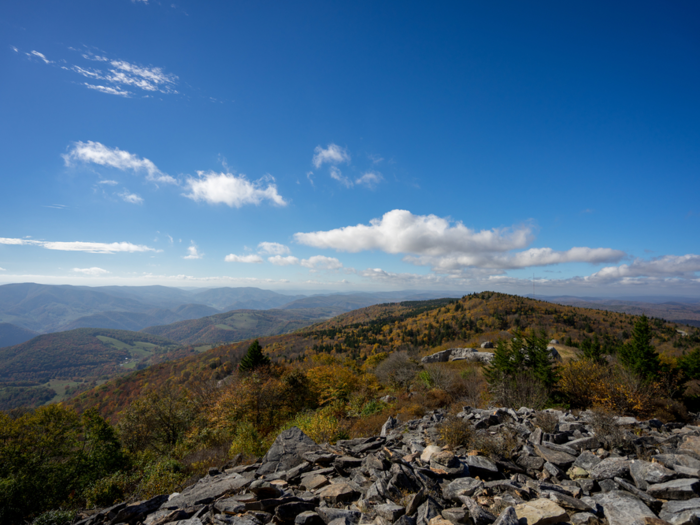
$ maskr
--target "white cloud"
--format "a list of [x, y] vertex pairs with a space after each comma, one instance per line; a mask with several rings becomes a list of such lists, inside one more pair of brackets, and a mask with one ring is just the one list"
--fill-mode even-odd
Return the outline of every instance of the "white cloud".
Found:
[[263, 263], [263, 259], [258, 255], [250, 254], [252, 255], [240, 255], [230, 254], [225, 257], [225, 261], [228, 262], [249, 263], [258, 264]]
[[421, 216], [415, 215], [405, 210], [392, 210], [379, 219], [372, 219], [369, 226], [363, 224], [331, 230], [306, 233], [297, 233], [293, 236], [298, 243], [319, 248], [327, 248], [354, 253], [369, 250], [379, 250], [392, 254], [407, 253], [436, 256], [460, 253], [500, 252], [524, 247], [532, 241], [533, 235], [530, 226], [521, 226], [511, 229], [498, 229], [475, 231], [466, 227], [460, 222], [456, 222], [433, 215]]
[[0, 271], [6, 271], [6, 269], [0, 267]]
[[177, 76], [164, 73], [161, 68], [153, 67], [143, 67], [132, 64], [122, 60], [111, 60], [110, 65], [114, 68], [109, 70], [109, 74], [105, 75], [105, 79], [116, 84], [134, 86], [146, 91], [168, 93], [176, 93], [172, 87], [176, 82], [178, 78]]
[[83, 83], [87, 88], [98, 91], [104, 93], [109, 94], [126, 97], [128, 97], [132, 94], [130, 92], [116, 88], [106, 86], [89, 84], [90, 83]]
[[628, 280], [642, 278], [674, 278], [695, 279], [700, 271], [700, 255], [688, 254], [681, 256], [667, 255], [649, 260], [637, 259], [630, 264], [626, 264], [615, 267], [605, 267], [585, 279], [590, 281], [607, 282], [621, 280]]
[[378, 173], [371, 172], [367, 172], [359, 178], [355, 180], [355, 184], [363, 185], [369, 188], [373, 188], [383, 180], [383, 177]]
[[37, 246], [52, 250], [63, 251], [75, 251], [102, 254], [124, 253], [147, 252], [158, 252], [159, 250], [142, 245], [137, 245], [126, 242], [102, 243], [77, 241], [73, 242], [57, 242], [10, 238], [0, 238], [0, 244], [11, 245], [20, 245]]
[[319, 168], [325, 163], [334, 164], [350, 162], [350, 157], [346, 150], [331, 142], [326, 149], [322, 148], [320, 145], [315, 148], [312, 160], [313, 165], [317, 168]]
[[[197, 247], [194, 242], [195, 241], [191, 241], [191, 245], [187, 248], [188, 254], [187, 256], [184, 256], [184, 259], [202, 259], [204, 255], [204, 254], [199, 253]], [[170, 237], [171, 241], [172, 243], [172, 237], [171, 239]]]
[[269, 257], [267, 259], [271, 264], [279, 266], [284, 266], [295, 265], [299, 264], [299, 258], [292, 256], [286, 256], [277, 255]]
[[45, 55], [37, 51], [33, 50], [29, 53], [25, 53], [31, 57], [33, 56], [38, 58], [42, 60], [45, 64], [49, 64], [53, 63], [53, 62], [47, 59]]
[[88, 78], [97, 79], [104, 79], [104, 77], [100, 71], [92, 69], [86, 69], [79, 66], [74, 65], [69, 69], [79, 74]]
[[[198, 171], [198, 178], [188, 178], [187, 183], [190, 193], [183, 195], [195, 201], [204, 201], [210, 204], [226, 204], [231, 207], [240, 207], [247, 204], [259, 204], [264, 200], [268, 200], [279, 206], [284, 206], [288, 203], [278, 194], [276, 185], [270, 181], [275, 179], [269, 176], [252, 182], [247, 180], [244, 174], [237, 176], [230, 173], [221, 173]], [[266, 182], [267, 186], [263, 187]]]
[[341, 170], [334, 166], [331, 166], [330, 171], [331, 178], [339, 182], [348, 188], [353, 187], [353, 182], [346, 177], [342, 175]]
[[308, 259], [304, 259], [300, 261], [301, 266], [308, 268], [312, 270], [330, 270], [339, 269], [343, 267], [342, 263], [336, 258], [328, 257], [320, 255], [316, 255], [318, 256], [313, 256]]
[[178, 184], [174, 178], [160, 171], [153, 162], [145, 158], [141, 158], [134, 154], [115, 148], [110, 148], [98, 142], [91, 141], [83, 142], [79, 141], [74, 143], [72, 147], [67, 154], [62, 155], [66, 166], [70, 166], [77, 162], [90, 163], [115, 168], [124, 171], [145, 172], [147, 180], [158, 183]]
[[119, 194], [119, 198], [120, 197], [126, 202], [134, 204], [141, 204], [143, 203], [143, 199], [139, 196], [135, 194], [131, 193], [128, 192], [128, 190], [124, 190], [123, 192]]
[[262, 242], [258, 244], [258, 249], [259, 253], [267, 254], [272, 255], [284, 255], [290, 253], [290, 249], [286, 246], [282, 244], [273, 242]]
[[98, 184], [111, 185], [117, 185], [118, 183], [117, 181], [111, 180], [102, 180], [98, 181]]
[[19, 52], [18, 48], [14, 46], [10, 45], [10, 47], [15, 53]]
[[596, 264], [610, 262], [617, 262], [626, 256], [622, 251], [606, 248], [575, 247], [565, 251], [555, 251], [550, 248], [533, 248], [520, 252], [509, 254], [479, 253], [475, 254], [449, 255], [440, 257], [422, 256], [418, 257], [410, 256], [404, 257], [404, 261], [419, 265], [431, 265], [434, 271], [443, 272], [458, 271], [466, 267], [471, 267], [497, 269], [514, 269], [577, 262]]
[[73, 268], [73, 271], [84, 275], [95, 276], [102, 276], [111, 273], [110, 271], [97, 267], [93, 267], [91, 268]]
[[174, 241], [173, 237], [168, 234], [165, 235], [168, 237], [170, 245], [171, 243], [172, 245]]

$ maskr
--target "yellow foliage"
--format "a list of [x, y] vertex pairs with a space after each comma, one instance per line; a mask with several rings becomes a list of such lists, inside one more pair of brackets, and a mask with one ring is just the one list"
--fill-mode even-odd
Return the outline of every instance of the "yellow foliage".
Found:
[[386, 352], [380, 352], [375, 354], [368, 357], [363, 364], [362, 369], [365, 372], [374, 368], [381, 362], [387, 358], [389, 354]]
[[323, 405], [336, 400], [346, 401], [352, 391], [356, 389], [359, 383], [358, 378], [351, 370], [338, 364], [316, 366], [307, 372], [307, 377], [313, 390], [317, 396], [319, 404]]
[[300, 413], [291, 421], [284, 426], [282, 430], [295, 426], [302, 430], [304, 433], [317, 443], [334, 443], [339, 431], [339, 422], [337, 418], [333, 416], [332, 411], [326, 409], [322, 409], [315, 412]]

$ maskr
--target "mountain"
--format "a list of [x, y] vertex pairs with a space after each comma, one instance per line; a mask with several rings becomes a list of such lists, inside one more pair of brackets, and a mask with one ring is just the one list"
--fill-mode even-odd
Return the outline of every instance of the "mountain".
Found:
[[235, 288], [225, 287], [206, 290], [192, 294], [192, 302], [196, 302], [217, 308], [221, 311], [227, 311], [241, 309], [247, 309], [264, 310], [278, 308], [286, 304], [301, 298], [306, 297], [301, 295], [292, 296], [252, 287], [243, 287]]
[[185, 304], [172, 309], [155, 309], [140, 313], [128, 312], [103, 312], [80, 318], [63, 327], [64, 330], [69, 330], [88, 327], [93, 328], [108, 328], [133, 331], [138, 331], [150, 326], [166, 324], [208, 316], [218, 313], [216, 309], [208, 306], [196, 304]]
[[[629, 340], [637, 317], [628, 314], [574, 307], [493, 292], [484, 292], [466, 296], [459, 300], [441, 299], [375, 305], [352, 311], [291, 333], [264, 337], [256, 334], [267, 356], [280, 363], [313, 360], [322, 354], [337, 358], [342, 362], [350, 358], [359, 367], [368, 358], [378, 353], [406, 349], [426, 355], [442, 349], [457, 347], [477, 347], [483, 342], [510, 339], [518, 329], [528, 328], [545, 331], [548, 338], [555, 338], [564, 343], [556, 346], [565, 360], [575, 355], [577, 350], [572, 346], [597, 335], [604, 345], [615, 346]], [[197, 390], [210, 383], [214, 384], [231, 374], [249, 345], [248, 341], [218, 346], [201, 353], [189, 355], [138, 371], [73, 398], [70, 402], [81, 410], [96, 406], [104, 416], [112, 418], [139, 395], [146, 385], [153, 388], [168, 382]], [[700, 330], [684, 327], [685, 336], [678, 332], [680, 326], [660, 320], [652, 320], [653, 343], [659, 352], [671, 356], [678, 356], [700, 344]]]
[[74, 379], [95, 378], [112, 375], [125, 369], [133, 368], [137, 362], [144, 358], [173, 348], [177, 344], [164, 338], [141, 332], [105, 329], [82, 328], [74, 330], [41, 335], [21, 344], [0, 349], [0, 381], [46, 381], [53, 378], [60, 379]]
[[30, 330], [8, 323], [0, 323], [0, 348], [19, 344], [29, 340], [38, 335], [40, 335], [37, 332]]
[[377, 304], [401, 301], [429, 300], [444, 296], [444, 293], [434, 293], [406, 291], [388, 292], [344, 294], [317, 295], [309, 297], [305, 297], [288, 303], [281, 307], [283, 309], [296, 309], [323, 308], [332, 309], [338, 315], [345, 312]]
[[626, 300], [602, 298], [584, 298], [569, 296], [546, 297], [546, 300], [556, 303], [580, 307], [620, 312], [635, 315], [645, 314], [649, 317], [664, 319], [668, 321], [700, 327], [700, 301], [696, 299], [675, 298], [662, 301], [649, 298], [645, 301], [632, 299]]
[[224, 313], [188, 321], [183, 321], [163, 326], [154, 326], [146, 328], [141, 332], [157, 335], [187, 345], [200, 345], [238, 341], [255, 337], [268, 336], [286, 333], [326, 319], [330, 317], [330, 310], [319, 308], [317, 309], [276, 310], [236, 310]]

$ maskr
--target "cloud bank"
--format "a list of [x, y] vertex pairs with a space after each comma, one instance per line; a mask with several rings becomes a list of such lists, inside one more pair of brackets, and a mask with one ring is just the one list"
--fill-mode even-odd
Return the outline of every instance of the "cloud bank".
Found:
[[0, 238], [0, 244], [9, 245], [15, 245], [36, 246], [51, 250], [75, 252], [81, 252], [101, 254], [127, 253], [148, 252], [156, 252], [161, 251], [150, 247], [142, 245], [137, 245], [126, 242], [102, 243], [77, 241], [73, 242], [57, 242], [33, 240], [29, 239], [5, 238]]

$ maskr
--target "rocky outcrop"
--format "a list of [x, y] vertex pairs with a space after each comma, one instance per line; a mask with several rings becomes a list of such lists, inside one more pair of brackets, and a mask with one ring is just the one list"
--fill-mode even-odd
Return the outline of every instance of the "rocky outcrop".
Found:
[[435, 353], [428, 356], [423, 357], [421, 361], [424, 364], [461, 360], [466, 360], [486, 363], [490, 363], [493, 358], [493, 353], [487, 352], [481, 352], [473, 348], [454, 348]]
[[214, 525], [220, 524], [257, 525], [272, 523], [279, 525], [542, 525], [564, 523], [576, 525], [700, 524], [700, 427], [618, 418], [623, 438], [612, 451], [600, 447], [608, 437], [596, 435], [588, 414], [550, 411], [558, 420], [555, 432], [547, 433], [536, 427], [535, 411], [526, 408], [482, 410], [465, 407], [456, 417], [467, 423], [490, 457], [462, 447], [451, 449], [437, 444], [438, 430], [448, 416], [437, 410], [420, 419], [404, 422], [392, 418], [384, 425], [381, 436], [340, 441], [333, 445], [315, 443], [296, 427], [282, 432], [261, 462], [224, 470], [211, 469], [211, 474], [178, 494], [159, 496], [143, 502], [125, 503], [96, 512], [79, 522], [83, 525], [145, 524]]

